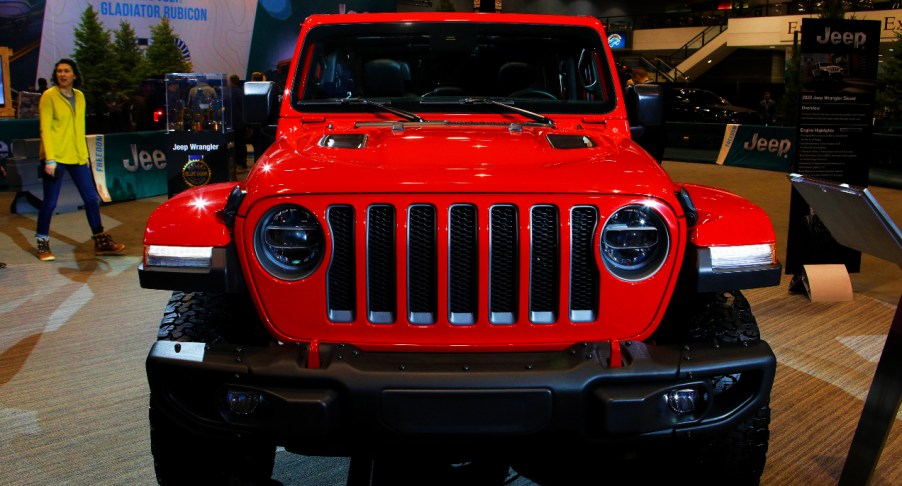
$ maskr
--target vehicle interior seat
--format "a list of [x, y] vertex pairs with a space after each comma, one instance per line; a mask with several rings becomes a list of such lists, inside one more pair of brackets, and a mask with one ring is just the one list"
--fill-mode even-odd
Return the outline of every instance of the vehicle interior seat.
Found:
[[498, 87], [498, 94], [504, 96], [534, 87], [535, 84], [538, 79], [538, 70], [533, 66], [527, 63], [515, 61], [505, 63], [499, 68], [497, 81]]
[[391, 59], [375, 59], [365, 63], [364, 68], [364, 94], [369, 97], [396, 97], [405, 95], [405, 81], [404, 74], [401, 63]]

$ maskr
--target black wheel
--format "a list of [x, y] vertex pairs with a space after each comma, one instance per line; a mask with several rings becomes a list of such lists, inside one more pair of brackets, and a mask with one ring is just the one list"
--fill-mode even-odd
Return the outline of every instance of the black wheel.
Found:
[[[151, 450], [158, 483], [163, 485], [202, 484], [250, 485], [273, 484], [271, 478], [275, 456], [275, 446], [265, 441], [243, 436], [208, 436], [185, 426], [164, 412], [151, 393], [149, 413]], [[252, 307], [248, 308], [246, 299], [201, 292], [190, 293], [174, 292], [165, 310], [157, 340], [211, 343], [258, 343], [266, 340]]]
[[705, 484], [713, 484], [714, 479], [719, 484], [744, 485], [758, 485], [765, 466], [769, 440], [769, 427], [771, 412], [769, 406], [765, 405], [752, 416], [738, 425], [726, 435], [706, 443], [700, 448], [698, 470], [703, 476], [713, 479]]
[[264, 329], [249, 298], [245, 296], [226, 295], [209, 292], [185, 292], [175, 291], [172, 295], [165, 309], [158, 334], [158, 340], [189, 342], [245, 344], [263, 345], [272, 340]]
[[760, 340], [760, 333], [757, 323], [747, 300], [739, 290], [723, 292], [674, 296], [671, 304], [659, 329], [653, 337], [655, 341], [665, 344], [680, 343], [742, 343], [749, 344]]
[[160, 485], [188, 485], [209, 484], [232, 485], [257, 485], [278, 484], [271, 479], [275, 458], [275, 445], [236, 437], [231, 439], [211, 438], [196, 434], [172, 420], [153, 405], [152, 396], [149, 413], [151, 448], [157, 480]]
[[[679, 468], [687, 473], [693, 484], [706, 485], [711, 484], [758, 485], [765, 465], [769, 439], [770, 408], [767, 403], [725, 435], [715, 437], [699, 437], [669, 449], [657, 449], [649, 455], [672, 458], [669, 468]], [[659, 330], [653, 338], [660, 343], [712, 343], [725, 346], [753, 344], [761, 339], [758, 325], [747, 300], [739, 290], [717, 293], [675, 295]]]
[[690, 340], [697, 342], [740, 343], [748, 343], [760, 340], [760, 332], [747, 300], [740, 291], [727, 292], [705, 295], [698, 313], [690, 317], [688, 331]]

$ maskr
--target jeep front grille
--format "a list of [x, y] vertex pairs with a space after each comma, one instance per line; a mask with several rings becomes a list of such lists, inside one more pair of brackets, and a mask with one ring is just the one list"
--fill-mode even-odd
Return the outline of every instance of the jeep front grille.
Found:
[[[564, 316], [573, 322], [592, 322], [598, 317], [599, 277], [594, 237], [599, 218], [597, 209], [589, 205], [563, 209], [551, 204], [536, 204], [524, 210], [512, 204], [495, 204], [482, 207], [476, 204], [458, 203], [442, 207], [429, 204], [415, 204], [400, 208], [384, 203], [362, 207], [332, 205], [326, 212], [332, 240], [332, 253], [327, 272], [328, 320], [337, 323], [354, 322], [358, 317], [358, 289], [365, 289], [365, 318], [373, 324], [385, 325], [394, 323], [403, 315], [411, 325], [430, 326], [444, 319], [453, 326], [471, 326], [483, 319], [499, 327], [527, 321], [539, 325], [553, 324]], [[561, 280], [569, 282], [567, 295], [562, 295]], [[398, 265], [398, 255], [407, 255], [403, 268]], [[365, 255], [365, 264], [357, 265], [356, 255]], [[520, 295], [528, 296], [524, 314]], [[365, 279], [366, 286], [356, 285], [360, 278]], [[406, 280], [399, 291], [398, 278]], [[562, 250], [562, 240], [569, 246]]]

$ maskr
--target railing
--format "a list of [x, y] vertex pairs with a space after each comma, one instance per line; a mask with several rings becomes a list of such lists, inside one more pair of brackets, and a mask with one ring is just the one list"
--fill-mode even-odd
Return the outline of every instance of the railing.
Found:
[[727, 29], [727, 23], [708, 27], [691, 39], [684, 45], [666, 57], [672, 65], [678, 65], [695, 52], [717, 37]]
[[657, 83], [667, 82], [672, 83], [684, 83], [689, 81], [687, 76], [681, 71], [677, 69], [660, 57], [649, 59], [641, 55], [622, 58], [619, 60], [632, 68], [641, 67], [645, 69], [649, 74], [650, 78]]

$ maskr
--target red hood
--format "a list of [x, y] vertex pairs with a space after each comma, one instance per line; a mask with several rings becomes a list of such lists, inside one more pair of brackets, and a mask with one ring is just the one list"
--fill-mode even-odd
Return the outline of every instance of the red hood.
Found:
[[[312, 130], [308, 127], [280, 138], [256, 164], [246, 183], [249, 201], [272, 195], [340, 193], [505, 193], [596, 193], [639, 194], [667, 198], [672, 191], [672, 183], [664, 171], [634, 143], [609, 129], [599, 128], [552, 129], [544, 126], [524, 126], [520, 132], [507, 124], [470, 126], [406, 124], [403, 128], [386, 126], [360, 128]], [[327, 148], [320, 143], [325, 135], [361, 134], [367, 137], [363, 148]], [[547, 138], [548, 134], [590, 138], [594, 146], [587, 148], [554, 148]]]

